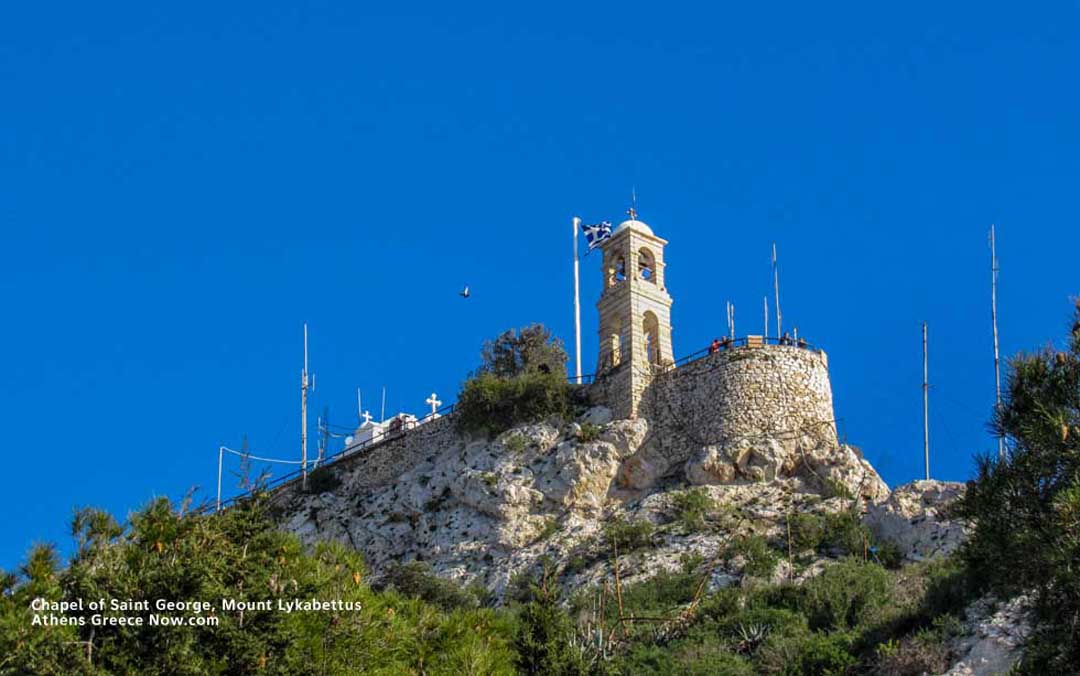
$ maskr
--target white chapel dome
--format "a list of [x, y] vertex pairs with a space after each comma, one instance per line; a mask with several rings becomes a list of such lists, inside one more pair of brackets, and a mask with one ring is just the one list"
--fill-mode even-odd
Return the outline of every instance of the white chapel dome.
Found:
[[654, 236], [654, 234], [650, 227], [645, 223], [639, 220], [634, 219], [630, 219], [619, 224], [613, 232], [613, 235], [618, 233], [624, 230], [631, 229], [647, 235]]

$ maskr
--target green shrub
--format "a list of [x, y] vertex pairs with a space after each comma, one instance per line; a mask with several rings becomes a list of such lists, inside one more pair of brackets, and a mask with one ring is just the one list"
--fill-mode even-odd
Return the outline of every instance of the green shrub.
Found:
[[864, 562], [852, 557], [826, 567], [821, 574], [807, 581], [797, 590], [798, 608], [807, 618], [811, 629], [839, 630], [856, 628], [889, 600], [890, 581], [887, 571], [877, 564]]
[[563, 375], [547, 373], [530, 373], [510, 378], [501, 378], [488, 373], [480, 373], [465, 382], [454, 410], [458, 427], [464, 432], [489, 436], [497, 435], [519, 424], [538, 422], [554, 416], [564, 420], [570, 416], [569, 385]]
[[543, 541], [548, 539], [560, 530], [558, 520], [554, 517], [548, 517], [545, 521], [544, 526], [536, 539], [539, 541]]
[[825, 538], [825, 525], [824, 520], [820, 515], [799, 513], [792, 515], [788, 518], [787, 523], [791, 548], [796, 553], [800, 553], [806, 550], [818, 550]]
[[[792, 551], [797, 553], [810, 549], [820, 553], [830, 553], [856, 556], [861, 558], [868, 553], [872, 542], [872, 536], [868, 528], [862, 524], [860, 514], [855, 510], [846, 510], [842, 512], [818, 514], [795, 514], [788, 518]], [[885, 555], [890, 556], [886, 550]]]
[[739, 537], [730, 545], [729, 555], [741, 555], [745, 560], [743, 573], [755, 577], [767, 577], [771, 576], [779, 559], [777, 554], [769, 545], [766, 539], [759, 535], [749, 535]]
[[624, 608], [629, 612], [640, 614], [656, 614], [686, 605], [692, 600], [700, 581], [700, 576], [684, 572], [669, 572], [663, 570], [651, 578], [639, 583], [623, 587], [622, 592]]
[[546, 588], [535, 588], [535, 598], [522, 606], [519, 611], [514, 645], [517, 655], [517, 666], [520, 673], [539, 676], [570, 676], [589, 674], [588, 661], [583, 651], [575, 645], [576, 627], [567, 612], [560, 606], [556, 595]]
[[680, 492], [674, 495], [673, 504], [677, 518], [684, 530], [689, 533], [703, 530], [707, 524], [707, 517], [716, 507], [715, 501], [705, 489], [699, 487]]
[[843, 632], [834, 632], [829, 634], [813, 633], [803, 643], [799, 657], [798, 670], [793, 673], [829, 676], [842, 676], [847, 673], [849, 668], [855, 665], [857, 661], [850, 651], [852, 640], [851, 636]]
[[582, 422], [577, 435], [578, 440], [585, 443], [594, 441], [599, 437], [602, 430], [598, 425], [588, 422]]
[[652, 644], [635, 644], [631, 650], [616, 661], [615, 667], [618, 673], [629, 676], [648, 675], [681, 676], [750, 676], [755, 673], [753, 667], [743, 658], [729, 651], [721, 644], [713, 640], [680, 640], [663, 646]]
[[962, 560], [958, 557], [937, 558], [918, 564], [915, 568], [924, 579], [926, 588], [922, 604], [922, 614], [926, 617], [931, 618], [946, 615], [960, 615], [968, 604], [977, 598], [980, 590], [976, 586]]
[[819, 549], [830, 550], [835, 550], [840, 553], [863, 558], [867, 551], [872, 537], [868, 528], [862, 524], [860, 515], [855, 509], [833, 513], [827, 513], [822, 516], [823, 522], [823, 530], [822, 541]]
[[899, 639], [892, 639], [879, 645], [875, 652], [875, 673], [884, 676], [917, 676], [928, 673], [935, 674], [945, 673], [951, 665], [949, 649], [945, 641], [947, 637], [935, 630], [921, 630], [910, 636]]
[[741, 654], [753, 655], [770, 635], [801, 635], [808, 632], [806, 618], [797, 612], [787, 609], [756, 606], [735, 609], [716, 621], [714, 631]]
[[316, 469], [309, 473], [307, 479], [307, 492], [311, 494], [317, 494], [332, 491], [341, 486], [341, 480], [336, 473], [331, 467], [323, 466]]
[[904, 561], [904, 556], [898, 545], [894, 542], [888, 541], [875, 540], [871, 550], [872, 555], [875, 561], [886, 568], [894, 570], [901, 568]]
[[617, 545], [619, 553], [623, 554], [651, 546], [655, 528], [651, 522], [643, 519], [632, 521], [628, 521], [622, 518], [618, 518], [605, 525], [603, 530], [605, 539], [612, 552]]
[[486, 341], [481, 352], [482, 363], [477, 372], [505, 379], [509, 379], [528, 374], [546, 374], [557, 375], [565, 381], [565, 368], [567, 356], [560, 340], [554, 338], [549, 330], [540, 324], [534, 324], [518, 330], [512, 329], [505, 331], [493, 340]]
[[520, 434], [512, 434], [504, 440], [504, 447], [508, 450], [515, 453], [520, 453], [524, 451], [527, 445], [525, 437]]
[[848, 487], [843, 482], [827, 477], [823, 479], [823, 493], [826, 498], [833, 498], [838, 497], [844, 499], [850, 500], [854, 497]]
[[476, 590], [467, 590], [450, 581], [439, 578], [433, 571], [429, 565], [423, 562], [412, 562], [404, 564], [398, 564], [390, 567], [383, 576], [382, 583], [383, 588], [392, 588], [404, 596], [417, 598], [447, 610], [480, 607], [482, 599], [475, 594]]
[[571, 389], [565, 374], [566, 353], [561, 344], [543, 325], [536, 324], [517, 331], [510, 329], [483, 346], [481, 367], [464, 383], [455, 408], [456, 421], [459, 429], [467, 433], [495, 436], [519, 424], [541, 421], [552, 416], [566, 421], [571, 415]]

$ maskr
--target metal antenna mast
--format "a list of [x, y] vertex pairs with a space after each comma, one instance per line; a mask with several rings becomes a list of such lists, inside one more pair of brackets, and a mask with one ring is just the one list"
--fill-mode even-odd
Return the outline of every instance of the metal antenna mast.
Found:
[[309, 378], [308, 361], [308, 330], [306, 322], [304, 324], [304, 362], [301, 381], [301, 392], [302, 396], [301, 407], [301, 450], [302, 486], [305, 491], [307, 487], [307, 415], [308, 395], [309, 385], [313, 389], [313, 378]]
[[[999, 269], [996, 256], [995, 227], [992, 223], [990, 230], [991, 263], [992, 281], [992, 307], [993, 341], [995, 376], [996, 410], [1000, 414], [1001, 406], [1001, 384], [998, 331], [997, 320], [997, 296], [996, 292], [998, 273]], [[1003, 435], [998, 433], [998, 448], [999, 460], [1003, 460], [1005, 456]]]
[[924, 320], [922, 327], [923, 353], [923, 387], [924, 429], [924, 451], [925, 479], [930, 480], [929, 455], [928, 409], [928, 377], [927, 324]]

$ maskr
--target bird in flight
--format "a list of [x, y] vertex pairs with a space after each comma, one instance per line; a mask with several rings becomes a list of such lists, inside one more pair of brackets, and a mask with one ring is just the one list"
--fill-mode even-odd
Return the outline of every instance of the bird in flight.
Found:
[[459, 294], [460, 295], [464, 298], [469, 298], [470, 296], [470, 289], [468, 285], [466, 284], [463, 289]]

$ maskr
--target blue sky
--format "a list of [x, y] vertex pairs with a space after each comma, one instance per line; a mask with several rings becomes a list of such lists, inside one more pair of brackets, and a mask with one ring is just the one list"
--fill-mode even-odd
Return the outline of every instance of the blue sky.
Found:
[[[301, 323], [310, 324], [315, 413], [328, 405], [332, 422], [352, 423], [358, 385], [373, 404], [386, 384], [390, 410], [420, 410], [432, 389], [451, 402], [487, 336], [538, 320], [572, 341], [569, 217], [620, 221], [636, 186], [640, 216], [666, 239], [676, 356], [694, 352], [723, 330], [725, 302], [735, 302], [738, 332], [760, 331], [762, 297], [770, 291], [769, 243], [779, 242], [785, 323], [829, 351], [840, 428], [894, 485], [921, 474], [921, 321], [930, 322], [932, 472], [938, 478], [968, 478], [973, 454], [994, 447], [985, 425], [993, 400], [987, 228], [999, 224], [1001, 352], [1035, 348], [1063, 335], [1078, 282], [1080, 146], [1078, 3], [1042, 3], [1036, 7], [989, 3], [841, 4], [524, 4], [192, 3], [171, 6], [39, 2], [0, 9], [0, 354], [6, 355], [0, 402], [8, 481], [0, 496], [0, 567], [14, 567], [34, 540], [68, 544], [67, 524], [74, 506], [101, 505], [121, 517], [157, 494], [179, 497], [192, 485], [213, 494], [217, 447], [248, 437], [253, 450], [278, 457], [298, 455]], [[591, 255], [583, 263], [585, 371], [595, 365], [599, 260]], [[475, 295], [466, 302], [456, 293], [467, 280]]]

